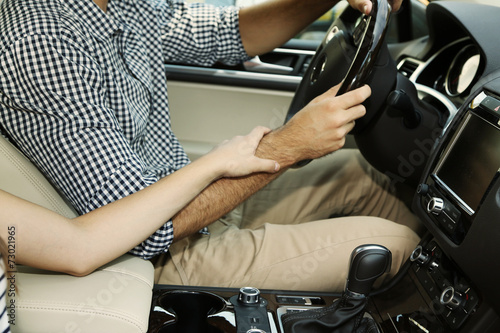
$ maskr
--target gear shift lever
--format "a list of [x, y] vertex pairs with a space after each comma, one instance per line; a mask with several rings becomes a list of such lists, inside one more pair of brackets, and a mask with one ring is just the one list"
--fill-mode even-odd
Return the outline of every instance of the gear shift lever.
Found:
[[375, 280], [390, 269], [392, 258], [392, 253], [384, 246], [368, 244], [359, 246], [351, 253], [348, 276], [345, 289], [341, 297], [332, 304], [327, 307], [282, 315], [281, 319], [285, 333], [292, 333], [331, 332], [342, 333], [365, 332], [380, 332], [379, 328], [374, 319], [370, 316], [365, 316], [368, 299], [367, 297]]
[[360, 295], [367, 296], [371, 289], [375, 280], [383, 274], [390, 270], [392, 259], [392, 254], [388, 249], [380, 245], [361, 245], [354, 249], [351, 255], [348, 277], [346, 282], [345, 293], [351, 297], [362, 296]]

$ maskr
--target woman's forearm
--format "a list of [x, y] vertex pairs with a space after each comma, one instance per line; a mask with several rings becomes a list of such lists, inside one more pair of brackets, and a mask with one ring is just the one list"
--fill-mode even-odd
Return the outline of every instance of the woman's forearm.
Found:
[[193, 163], [139, 192], [74, 219], [68, 219], [51, 211], [0, 191], [0, 208], [2, 215], [0, 235], [6, 239], [8, 226], [16, 226], [16, 259], [18, 263], [40, 268], [68, 273], [75, 275], [85, 275], [106, 263], [127, 252], [148, 237], [191, 200], [214, 179], [214, 174], [199, 163]]

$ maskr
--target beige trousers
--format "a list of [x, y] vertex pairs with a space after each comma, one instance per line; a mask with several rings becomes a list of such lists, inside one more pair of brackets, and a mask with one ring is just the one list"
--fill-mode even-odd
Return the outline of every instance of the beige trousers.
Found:
[[226, 287], [240, 288], [246, 285], [264, 289], [303, 290], [337, 292], [343, 290], [347, 273], [349, 257], [354, 247], [364, 244], [381, 244], [390, 249], [393, 256], [392, 271], [386, 277], [393, 276], [420, 240], [414, 230], [420, 229], [420, 222], [395, 195], [391, 189], [389, 179], [371, 167], [356, 150], [341, 150], [327, 157], [314, 161], [302, 168], [289, 170], [226, 216], [209, 226], [210, 235], [197, 234], [172, 244], [168, 253], [158, 257], [155, 266], [155, 283], [166, 284]]

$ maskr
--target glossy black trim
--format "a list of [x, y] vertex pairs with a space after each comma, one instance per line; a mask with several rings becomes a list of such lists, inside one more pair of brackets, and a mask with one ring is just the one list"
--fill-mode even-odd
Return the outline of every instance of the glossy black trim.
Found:
[[243, 71], [227, 69], [208, 68], [167, 64], [165, 67], [167, 78], [169, 80], [198, 83], [203, 83], [219, 85], [235, 86], [286, 91], [295, 91], [301, 80], [301, 76], [293, 76], [274, 74], [255, 73]]

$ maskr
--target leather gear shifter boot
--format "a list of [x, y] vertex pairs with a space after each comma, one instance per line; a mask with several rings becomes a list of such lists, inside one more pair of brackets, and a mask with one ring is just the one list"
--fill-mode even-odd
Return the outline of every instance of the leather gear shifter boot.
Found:
[[367, 296], [370, 291], [375, 280], [390, 269], [392, 256], [390, 251], [383, 246], [370, 244], [357, 247], [351, 254], [348, 276], [345, 289], [340, 299], [336, 300], [332, 305], [322, 308], [287, 314], [285, 314], [281, 317], [283, 328], [286, 333], [376, 333], [380, 332], [376, 323], [373, 319], [365, 310], [368, 300]]
[[341, 298], [328, 307], [283, 315], [282, 320], [283, 326], [285, 333], [380, 333], [377, 325], [371, 316], [365, 316], [365, 309], [367, 302], [367, 298], [363, 296], [351, 297], [344, 293]]

